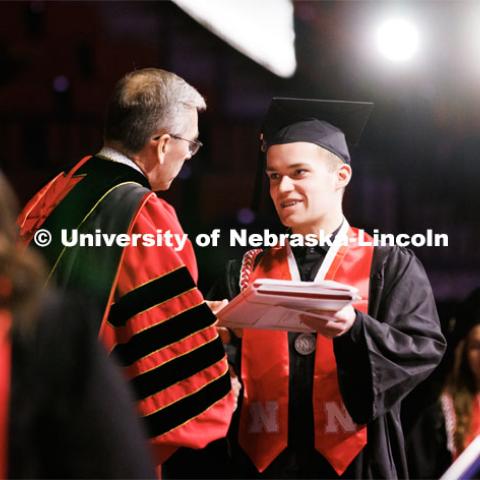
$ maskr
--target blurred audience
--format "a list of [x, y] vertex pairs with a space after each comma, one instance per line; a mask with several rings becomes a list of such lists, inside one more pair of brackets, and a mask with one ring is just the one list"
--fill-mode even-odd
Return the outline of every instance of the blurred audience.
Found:
[[411, 478], [439, 478], [451, 464], [480, 433], [480, 288], [476, 288], [460, 306], [457, 316], [452, 341], [454, 350], [453, 361], [442, 393], [439, 399], [424, 411], [412, 429], [407, 444], [410, 474]]
[[45, 274], [42, 263], [34, 253], [18, 246], [15, 220], [17, 212], [15, 197], [5, 179], [0, 174], [0, 478], [151, 478], [155, 476], [145, 437], [134, 411], [132, 399], [117, 369], [106, 356], [89, 326], [88, 317], [93, 313], [82, 299], [62, 298], [44, 290]]

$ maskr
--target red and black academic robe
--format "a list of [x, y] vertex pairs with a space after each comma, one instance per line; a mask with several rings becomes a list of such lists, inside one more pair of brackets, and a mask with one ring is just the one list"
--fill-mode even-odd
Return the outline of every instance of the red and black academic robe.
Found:
[[[343, 474], [339, 477], [326, 460], [314, 448], [312, 385], [313, 381], [313, 362], [299, 358], [291, 341], [289, 350], [290, 378], [289, 429], [293, 435], [289, 436], [287, 447], [261, 475], [238, 444], [238, 414], [234, 420], [230, 433], [233, 476], [243, 478], [404, 478], [408, 477], [400, 415], [401, 400], [417, 385], [431, 373], [442, 357], [445, 347], [445, 341], [441, 333], [433, 295], [423, 267], [411, 251], [394, 247], [375, 247], [370, 272], [369, 313], [357, 312], [355, 323], [349, 332], [333, 340], [339, 387], [346, 409], [355, 423], [367, 425], [367, 444]], [[214, 291], [214, 297], [232, 297], [239, 293], [240, 261], [232, 261], [227, 264], [226, 275]], [[241, 372], [241, 341], [240, 339], [235, 357], [237, 367]]]
[[58, 286], [67, 290], [77, 289], [96, 299], [104, 315], [96, 326], [100, 336], [109, 351], [113, 352], [124, 368], [136, 393], [139, 408], [157, 453], [157, 461], [161, 462], [179, 446], [201, 448], [213, 440], [225, 436], [233, 407], [227, 363], [222, 345], [214, 326], [215, 319], [196, 286], [198, 273], [193, 249], [190, 241], [179, 253], [169, 246], [87, 247], [64, 248], [60, 240], [60, 230], [76, 228], [82, 233], [107, 233], [152, 234], [156, 237], [158, 231], [184, 234], [173, 209], [150, 190], [145, 178], [131, 167], [96, 157], [84, 159], [69, 172], [60, 174], [34, 197], [26, 206], [19, 219], [23, 239], [28, 243], [37, 229], [44, 228], [52, 232], [53, 240], [49, 247], [41, 250], [51, 266], [50, 276]]

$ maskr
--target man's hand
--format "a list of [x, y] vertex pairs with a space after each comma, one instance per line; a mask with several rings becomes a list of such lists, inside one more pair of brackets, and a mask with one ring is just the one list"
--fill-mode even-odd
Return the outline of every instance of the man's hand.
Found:
[[211, 309], [214, 314], [216, 314], [222, 309], [229, 303], [227, 299], [222, 299], [224, 300], [216, 301], [211, 301], [205, 300], [205, 302], [210, 309]]
[[232, 338], [230, 330], [226, 327], [216, 326], [217, 331], [222, 342], [224, 345], [231, 343]]
[[238, 405], [238, 400], [241, 390], [242, 386], [234, 369], [231, 365], [229, 369], [233, 395], [234, 395], [234, 411], [237, 409]]
[[[211, 301], [205, 300], [205, 302], [215, 315], [228, 304], [228, 299], [224, 299], [220, 301]], [[216, 328], [219, 335], [223, 343], [227, 344], [231, 342], [231, 334], [228, 328], [224, 327], [218, 325], [218, 321], [217, 320]]]
[[307, 314], [300, 315], [302, 322], [320, 334], [328, 338], [333, 338], [344, 334], [349, 331], [355, 321], [356, 315], [354, 308], [350, 305], [348, 305], [337, 311], [313, 310], [309, 311], [315, 314], [315, 317]]

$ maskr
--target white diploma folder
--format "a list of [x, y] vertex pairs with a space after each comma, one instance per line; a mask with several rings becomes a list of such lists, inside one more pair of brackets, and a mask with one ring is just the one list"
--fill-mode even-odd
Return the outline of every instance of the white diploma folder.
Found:
[[316, 309], [332, 311], [336, 311], [353, 302], [360, 300], [357, 289], [351, 286], [328, 280], [317, 282], [306, 282], [285, 280], [265, 279], [260, 278], [254, 281], [225, 307], [217, 313], [219, 325], [231, 328], [249, 328], [309, 332], [313, 330], [301, 321], [300, 315], [307, 313], [313, 317], [317, 316], [308, 310]]

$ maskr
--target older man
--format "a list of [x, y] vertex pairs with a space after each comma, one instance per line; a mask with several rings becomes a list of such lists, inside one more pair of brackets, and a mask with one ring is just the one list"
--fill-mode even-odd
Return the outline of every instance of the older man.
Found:
[[284, 247], [250, 250], [241, 261], [229, 263], [223, 289], [216, 295], [233, 296], [257, 278], [273, 278], [309, 281], [334, 280], [358, 287], [362, 301], [335, 311], [319, 311], [317, 317], [306, 314], [301, 318], [313, 329], [310, 333], [244, 329], [237, 360], [244, 388], [241, 412], [233, 432], [234, 446], [232, 450], [236, 474], [243, 478], [406, 478], [407, 472], [400, 419], [401, 400], [434, 369], [441, 359], [445, 347], [429, 282], [420, 263], [411, 251], [396, 247], [372, 246], [365, 235], [361, 243], [357, 241], [361, 232], [349, 226], [342, 209], [343, 194], [351, 178], [350, 155], [346, 140], [356, 144], [370, 111], [371, 104], [290, 99], [274, 99], [264, 125], [263, 140], [271, 198], [281, 222], [295, 234], [331, 238], [317, 247]]
[[[233, 406], [228, 368], [221, 342], [214, 327], [215, 317], [196, 286], [197, 267], [191, 242], [174, 245], [165, 241], [152, 246], [152, 240], [165, 233], [185, 239], [174, 209], [154, 193], [168, 189], [186, 161], [196, 153], [201, 145], [198, 139], [198, 112], [206, 108], [204, 99], [194, 88], [173, 73], [158, 69], [149, 68], [131, 72], [119, 81], [108, 106], [103, 147], [96, 155], [84, 158], [69, 171], [61, 173], [36, 194], [19, 217], [22, 237], [28, 244], [42, 228], [51, 234], [52, 242], [41, 250], [50, 265], [50, 276], [61, 288], [81, 290], [98, 302], [103, 315], [96, 325], [101, 339], [124, 367], [138, 398], [138, 405], [157, 453], [157, 462], [161, 463], [179, 446], [199, 448], [226, 434]], [[65, 247], [75, 236], [80, 235], [128, 234], [123, 240], [109, 245]]]

